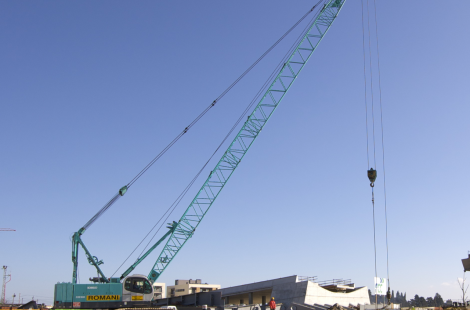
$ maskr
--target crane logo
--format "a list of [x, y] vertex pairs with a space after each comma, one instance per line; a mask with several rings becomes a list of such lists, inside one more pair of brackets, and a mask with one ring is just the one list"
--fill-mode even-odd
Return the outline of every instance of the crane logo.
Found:
[[86, 299], [88, 301], [101, 301], [116, 300], [120, 300], [120, 295], [88, 295]]

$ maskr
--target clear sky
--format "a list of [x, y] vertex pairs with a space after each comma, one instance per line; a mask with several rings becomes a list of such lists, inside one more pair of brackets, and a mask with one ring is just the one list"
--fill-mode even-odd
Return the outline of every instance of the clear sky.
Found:
[[[1, 131], [0, 228], [13, 227], [17, 232], [0, 232], [0, 265], [7, 265], [13, 276], [7, 287], [7, 299], [14, 293], [51, 304], [54, 283], [72, 280], [71, 236], [253, 62], [318, 1], [198, 1], [0, 1], [0, 127]], [[317, 276], [321, 280], [337, 278], [351, 279], [359, 286], [373, 287], [374, 267], [371, 191], [366, 174], [367, 167], [361, 15], [361, 1], [349, 0], [311, 59], [195, 233], [161, 277], [168, 284], [179, 278], [196, 278], [225, 287], [291, 275]], [[469, 1], [377, 1], [385, 146], [390, 281], [393, 290], [428, 297], [438, 292], [446, 299], [459, 297], [456, 277], [463, 277], [461, 261], [470, 249], [469, 234], [470, 112]], [[103, 270], [109, 277], [172, 203], [217, 146], [294, 39], [293, 34], [240, 83], [132, 187], [83, 237], [90, 251], [104, 261]], [[377, 259], [378, 276], [386, 277], [386, 259], [382, 155], [379, 130], [375, 131], [379, 178], [376, 185]], [[177, 221], [204, 180], [200, 178], [170, 219]], [[81, 254], [80, 281], [84, 283], [96, 273]], [[140, 265], [136, 272], [147, 275], [158, 251]]]

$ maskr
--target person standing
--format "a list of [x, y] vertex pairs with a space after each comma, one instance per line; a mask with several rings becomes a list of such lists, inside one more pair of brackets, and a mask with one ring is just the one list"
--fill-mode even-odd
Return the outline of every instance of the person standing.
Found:
[[271, 299], [271, 300], [268, 305], [269, 305], [270, 309], [271, 310], [275, 310], [276, 308], [276, 304], [273, 296]]

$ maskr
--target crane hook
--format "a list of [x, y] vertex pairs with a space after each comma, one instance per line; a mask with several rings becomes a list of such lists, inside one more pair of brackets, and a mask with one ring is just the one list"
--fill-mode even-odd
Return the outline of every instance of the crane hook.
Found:
[[367, 171], [367, 174], [370, 181], [370, 186], [373, 187], [374, 187], [374, 183], [376, 179], [377, 175], [377, 171], [372, 168], [369, 168], [371, 169]]

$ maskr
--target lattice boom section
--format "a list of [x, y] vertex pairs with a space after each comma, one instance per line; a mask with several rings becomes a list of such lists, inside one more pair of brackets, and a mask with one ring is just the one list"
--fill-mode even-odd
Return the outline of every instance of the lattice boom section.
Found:
[[152, 281], [156, 280], [185, 243], [191, 236], [244, 156], [298, 75], [333, 22], [346, 0], [331, 0], [320, 13], [312, 26], [294, 51], [262, 98], [214, 169], [210, 174], [206, 181], [181, 218], [178, 225], [165, 246], [149, 276]]

